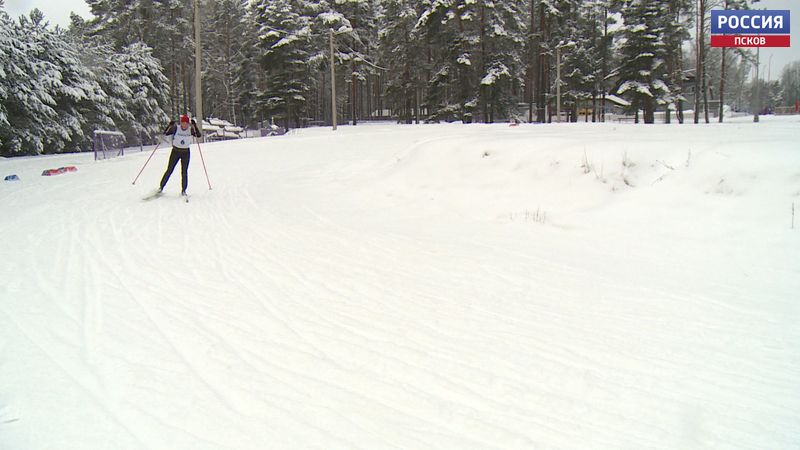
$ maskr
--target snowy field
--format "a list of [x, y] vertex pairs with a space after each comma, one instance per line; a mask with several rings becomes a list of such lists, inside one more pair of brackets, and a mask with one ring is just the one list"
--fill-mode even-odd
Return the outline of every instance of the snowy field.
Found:
[[[22, 181], [0, 184], [0, 449], [799, 449], [800, 443], [800, 120], [797, 116], [701, 126], [611, 124], [366, 126], [302, 130], [288, 136], [202, 145], [213, 189], [208, 189], [196, 145], [192, 151], [189, 204], [181, 202], [179, 169], [161, 199], [141, 200], [159, 181], [170, 151], [158, 150], [136, 186], [130, 185], [149, 152], [94, 163], [90, 154], [0, 160], [0, 175], [18, 174]], [[75, 164], [77, 172], [42, 178], [42, 170]], [[799, 212], [792, 229], [792, 203]]]

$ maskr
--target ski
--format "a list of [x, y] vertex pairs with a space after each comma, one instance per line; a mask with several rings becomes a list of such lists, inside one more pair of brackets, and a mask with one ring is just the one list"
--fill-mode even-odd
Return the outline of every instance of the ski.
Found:
[[156, 190], [141, 199], [144, 201], [149, 201], [159, 197], [163, 195], [162, 191]]

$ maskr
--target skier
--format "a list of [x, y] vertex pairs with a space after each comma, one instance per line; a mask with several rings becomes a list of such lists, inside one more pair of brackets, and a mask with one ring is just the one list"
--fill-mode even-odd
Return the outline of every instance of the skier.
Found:
[[188, 184], [188, 169], [190, 157], [191, 136], [200, 138], [201, 134], [194, 119], [191, 119], [191, 130], [190, 127], [190, 118], [185, 114], [180, 117], [180, 126], [176, 126], [175, 120], [170, 121], [169, 126], [164, 130], [164, 135], [171, 136], [171, 142], [173, 146], [169, 160], [168, 167], [162, 178], [158, 191], [159, 195], [163, 190], [178, 162], [181, 162], [182, 189], [181, 196], [187, 196], [186, 191]]

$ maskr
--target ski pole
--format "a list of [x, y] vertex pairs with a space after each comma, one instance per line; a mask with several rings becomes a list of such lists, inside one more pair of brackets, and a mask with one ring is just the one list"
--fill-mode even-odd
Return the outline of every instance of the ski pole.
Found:
[[139, 177], [142, 173], [146, 166], [147, 165], [157, 149], [160, 146], [161, 142], [159, 141], [150, 155], [142, 168], [139, 173], [134, 180], [132, 184], [136, 185], [135, 184]]
[[199, 152], [200, 152], [201, 159], [206, 177], [207, 179], [209, 190], [212, 190], [212, 188], [204, 160], [202, 151], [200, 145], [199, 141], [195, 138], [195, 143], [197, 144]]

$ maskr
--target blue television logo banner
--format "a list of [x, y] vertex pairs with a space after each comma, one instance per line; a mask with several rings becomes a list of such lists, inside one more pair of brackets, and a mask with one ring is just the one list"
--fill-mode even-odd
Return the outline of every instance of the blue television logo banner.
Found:
[[711, 10], [711, 34], [765, 35], [769, 34], [782, 35], [790, 35], [790, 10]]
[[711, 30], [710, 43], [712, 47], [790, 47], [791, 43], [790, 28], [790, 10], [711, 10]]

